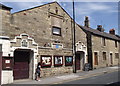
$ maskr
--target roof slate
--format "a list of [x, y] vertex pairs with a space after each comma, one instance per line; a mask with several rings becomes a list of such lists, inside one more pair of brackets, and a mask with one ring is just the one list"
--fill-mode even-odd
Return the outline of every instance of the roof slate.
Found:
[[87, 31], [94, 35], [101, 36], [99, 37], [104, 37], [109, 39], [116, 40], [120, 41], [120, 38], [118, 36], [110, 34], [105, 32], [101, 32], [97, 30], [83, 26], [79, 25], [79, 27], [85, 31]]
[[9, 7], [8, 7], [0, 3], [0, 9], [1, 7], [4, 8], [9, 9], [9, 10], [13, 8]]

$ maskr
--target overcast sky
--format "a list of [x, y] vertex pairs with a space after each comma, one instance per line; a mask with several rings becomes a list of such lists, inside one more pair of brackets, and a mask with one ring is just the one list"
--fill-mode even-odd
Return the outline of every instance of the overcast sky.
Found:
[[[84, 18], [85, 16], [89, 16], [90, 22], [90, 26], [95, 29], [97, 28], [97, 25], [103, 25], [103, 26], [105, 30], [105, 32], [109, 32], [110, 29], [114, 28], [116, 29], [116, 33], [118, 33], [118, 3], [117, 1], [119, 0], [102, 0], [99, 2], [98, 2], [95, 0], [94, 1], [93, 3], [93, 0], [84, 0], [87, 2], [85, 2], [82, 0], [77, 0], [79, 1], [75, 1], [75, 6], [76, 22], [81, 25], [84, 25]], [[72, 2], [67, 0], [66, 2], [60, 0], [43, 0], [45, 1], [41, 0], [22, 0], [18, 1], [18, 0], [17, 1], [13, 0], [9, 0], [9, 2], [6, 0], [0, 0], [2, 4], [4, 4], [5, 5], [13, 8], [11, 12], [13, 13], [16, 12], [26, 9], [30, 8], [44, 4], [55, 1], [59, 1], [58, 2], [68, 13], [72, 18]], [[48, 2], [45, 2], [46, 1]]]

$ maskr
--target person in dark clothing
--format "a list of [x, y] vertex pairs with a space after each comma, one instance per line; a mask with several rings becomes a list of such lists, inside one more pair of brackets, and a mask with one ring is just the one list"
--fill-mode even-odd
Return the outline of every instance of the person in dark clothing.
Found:
[[41, 65], [40, 67], [40, 62], [39, 62], [36, 69], [36, 80], [39, 81], [40, 81], [40, 71]]

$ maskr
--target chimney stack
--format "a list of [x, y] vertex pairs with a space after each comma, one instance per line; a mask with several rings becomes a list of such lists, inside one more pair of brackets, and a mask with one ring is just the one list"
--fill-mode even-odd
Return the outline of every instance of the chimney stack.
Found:
[[89, 22], [88, 16], [85, 16], [84, 26], [88, 27], [88, 29], [90, 25]]
[[114, 29], [110, 29], [109, 32], [110, 34], [115, 35], [115, 29], [113, 28]]
[[97, 30], [101, 31], [99, 32], [104, 32], [104, 28], [103, 30], [102, 25], [97, 25]]

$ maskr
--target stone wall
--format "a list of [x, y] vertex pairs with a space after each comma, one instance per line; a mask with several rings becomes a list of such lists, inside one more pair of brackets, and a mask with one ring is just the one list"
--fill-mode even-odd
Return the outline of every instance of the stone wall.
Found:
[[0, 26], [1, 24], [0, 29], [0, 35], [6, 36], [9, 35], [5, 32], [8, 32], [10, 28], [10, 19], [11, 15], [10, 10], [2, 8], [1, 10], [0, 8], [0, 17], [3, 17], [1, 18], [0, 19], [0, 23], [1, 21]]
[[[113, 65], [118, 65], [118, 59], [115, 58], [115, 53], [119, 53], [119, 44], [116, 48], [115, 45], [115, 40], [107, 39], [108, 38], [105, 39], [106, 45], [107, 46], [103, 46], [102, 41], [102, 37], [97, 37], [99, 36], [92, 35], [92, 47], [93, 53], [92, 51], [93, 57], [93, 64], [94, 68], [98, 68], [102, 67], [111, 66], [110, 59], [110, 53], [112, 53], [113, 61]], [[94, 65], [94, 52], [98, 52], [98, 65]], [[106, 52], [106, 60], [103, 60], [103, 52]]]
[[[52, 66], [49, 68], [42, 68], [42, 77], [45, 76], [49, 76], [55, 74], [55, 75], [70, 72], [68, 73], [72, 72], [72, 66], [65, 66], [65, 56], [72, 56], [72, 33], [73, 33], [72, 21], [69, 15], [56, 3], [52, 3], [50, 4], [49, 4], [41, 6], [26, 10], [18, 12], [11, 14], [9, 19], [10, 19], [10, 25], [8, 26], [8, 25], [5, 26], [3, 23], [4, 28], [4, 32], [5, 30], [4, 35], [6, 35], [10, 37], [10, 39], [12, 39], [16, 38], [14, 37], [23, 33], [25, 33], [29, 35], [34, 39], [35, 39], [35, 42], [38, 43], [38, 49], [39, 47], [38, 54], [39, 52], [38, 63], [40, 60], [41, 55], [51, 55], [52, 57]], [[87, 45], [86, 40], [86, 35], [78, 25], [76, 23], [76, 44], [79, 40], [80, 41], [86, 45]], [[63, 65], [60, 67], [54, 67], [54, 60], [53, 56], [55, 55], [59, 55], [63, 56]], [[55, 26], [61, 28], [61, 36], [53, 35], [52, 31], [52, 27]], [[53, 48], [53, 44], [56, 43], [58, 43], [62, 45], [62, 48], [58, 49]], [[11, 47], [17, 46], [17, 44], [12, 44]], [[9, 20], [5, 20], [6, 22], [4, 23], [7, 24], [6, 21], [7, 22], [9, 22]], [[18, 45], [20, 45], [19, 43]], [[37, 65], [36, 63], [35, 65]], [[52, 72], [49, 72], [50, 71]]]

